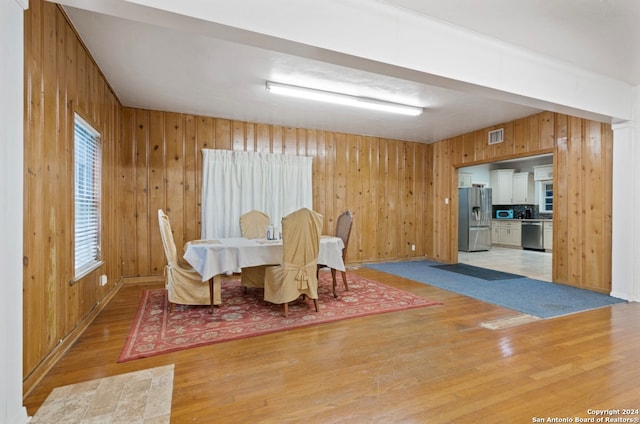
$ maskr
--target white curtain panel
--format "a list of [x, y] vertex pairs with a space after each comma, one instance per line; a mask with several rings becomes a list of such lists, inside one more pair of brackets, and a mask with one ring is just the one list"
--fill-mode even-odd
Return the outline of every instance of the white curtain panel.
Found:
[[221, 150], [203, 149], [202, 196], [202, 227], [201, 238], [206, 239], [241, 237], [239, 221], [241, 215], [253, 209], [259, 210], [270, 216], [272, 224], [281, 229], [281, 218], [302, 207], [312, 209], [312, 158], [303, 156]]

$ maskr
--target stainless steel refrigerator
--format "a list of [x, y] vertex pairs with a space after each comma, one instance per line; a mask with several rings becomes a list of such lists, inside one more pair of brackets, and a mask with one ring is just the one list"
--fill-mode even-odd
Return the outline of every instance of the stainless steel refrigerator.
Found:
[[460, 188], [459, 192], [458, 249], [462, 251], [472, 252], [475, 251], [485, 251], [491, 249], [491, 229], [492, 193], [491, 188], [469, 187], [471, 188]]

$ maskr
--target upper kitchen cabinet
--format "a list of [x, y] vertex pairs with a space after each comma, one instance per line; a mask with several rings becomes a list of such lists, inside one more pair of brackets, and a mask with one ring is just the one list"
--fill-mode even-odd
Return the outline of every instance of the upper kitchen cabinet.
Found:
[[548, 164], [550, 165], [533, 166], [534, 174], [534, 180], [537, 181], [553, 180], [553, 164]]
[[531, 204], [535, 203], [534, 176], [531, 172], [522, 172], [513, 174], [513, 204]]
[[515, 171], [514, 169], [502, 169], [498, 170], [494, 170], [490, 172], [490, 186], [492, 189], [492, 205], [508, 205], [513, 203], [513, 178]]
[[472, 174], [470, 173], [463, 172], [459, 172], [458, 177], [458, 188], [461, 188], [472, 187]]
[[492, 205], [535, 204], [535, 195], [534, 178], [533, 173], [527, 172], [516, 173], [514, 169], [499, 169], [490, 172], [490, 185], [492, 189]]

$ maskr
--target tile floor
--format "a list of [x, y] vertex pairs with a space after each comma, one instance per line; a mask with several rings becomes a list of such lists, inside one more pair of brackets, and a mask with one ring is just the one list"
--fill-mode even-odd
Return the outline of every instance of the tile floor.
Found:
[[173, 389], [174, 364], [163, 366], [89, 381], [56, 388], [50, 394], [31, 420], [30, 424], [72, 423], [84, 424], [114, 424], [118, 423], [141, 424], [169, 424]]
[[552, 281], [552, 253], [493, 246], [490, 251], [476, 252], [458, 252], [458, 262], [485, 268], [523, 275], [530, 278], [545, 281]]

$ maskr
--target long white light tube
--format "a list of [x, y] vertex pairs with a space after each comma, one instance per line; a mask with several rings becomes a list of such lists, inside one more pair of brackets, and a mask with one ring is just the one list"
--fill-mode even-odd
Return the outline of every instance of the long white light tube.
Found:
[[285, 95], [300, 98], [313, 100], [374, 110], [407, 115], [412, 116], [418, 116], [423, 112], [423, 108], [414, 106], [406, 105], [374, 99], [354, 96], [345, 94], [326, 91], [266, 81], [266, 90], [271, 93]]

